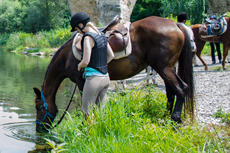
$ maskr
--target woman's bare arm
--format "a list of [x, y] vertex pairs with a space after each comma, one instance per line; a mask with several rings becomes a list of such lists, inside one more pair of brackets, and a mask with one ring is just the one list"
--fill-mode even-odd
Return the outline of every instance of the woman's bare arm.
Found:
[[84, 39], [84, 46], [83, 57], [82, 61], [78, 64], [78, 71], [82, 70], [80, 69], [86, 67], [88, 65], [90, 61], [92, 49], [95, 44], [94, 39], [90, 36], [86, 36]]
[[114, 54], [112, 49], [110, 45], [109, 44], [108, 42], [107, 47], [107, 63], [108, 63], [114, 58]]

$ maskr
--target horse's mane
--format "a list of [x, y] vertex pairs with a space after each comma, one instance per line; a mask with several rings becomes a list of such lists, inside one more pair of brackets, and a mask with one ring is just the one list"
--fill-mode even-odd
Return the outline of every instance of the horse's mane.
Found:
[[65, 48], [68, 43], [73, 40], [73, 39], [76, 34], [73, 34], [70, 39], [67, 40], [58, 50], [53, 57], [50, 63], [47, 68], [44, 80], [42, 87], [43, 88], [44, 83], [46, 79], [46, 78], [51, 66], [52, 66], [53, 63], [59, 55], [63, 50], [63, 48]]

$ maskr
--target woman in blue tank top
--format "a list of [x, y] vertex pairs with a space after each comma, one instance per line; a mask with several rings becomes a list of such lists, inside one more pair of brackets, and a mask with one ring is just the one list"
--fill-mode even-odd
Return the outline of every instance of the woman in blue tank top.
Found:
[[81, 109], [84, 115], [86, 120], [88, 119], [89, 111], [96, 105], [103, 109], [105, 103], [106, 95], [108, 89], [110, 84], [110, 79], [108, 73], [107, 63], [111, 61], [114, 56], [113, 52], [104, 34], [97, 30], [97, 29], [90, 20], [90, 17], [86, 13], [82, 12], [78, 12], [72, 16], [70, 23], [72, 28], [71, 32], [76, 31], [79, 33], [83, 34], [82, 41], [81, 43], [83, 52], [83, 57], [82, 61], [78, 65], [78, 71], [84, 70], [85, 83], [84, 85], [82, 99], [82, 105]]

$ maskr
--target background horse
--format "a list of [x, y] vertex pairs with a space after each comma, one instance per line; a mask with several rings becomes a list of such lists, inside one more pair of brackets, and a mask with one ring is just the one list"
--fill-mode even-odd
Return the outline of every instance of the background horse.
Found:
[[[216, 36], [213, 38], [214, 37], [205, 38], [201, 38], [199, 31], [199, 29], [201, 26], [201, 24], [196, 24], [192, 26], [192, 29], [194, 34], [195, 42], [197, 47], [197, 51], [196, 54], [198, 58], [199, 58], [205, 67], [205, 70], [208, 70], [208, 67], [204, 60], [202, 59], [201, 55], [201, 51], [202, 51], [205, 44], [205, 42], [218, 42], [218, 40]], [[228, 18], [225, 18], [227, 23], [227, 28], [226, 32], [221, 35], [220, 36], [221, 40], [223, 44], [223, 56], [222, 65], [224, 71], [226, 69], [225, 62], [226, 57], [228, 54], [228, 50], [230, 43], [230, 26], [229, 28], [230, 22], [230, 17], [226, 17]]]
[[[184, 27], [179, 25], [173, 20], [153, 16], [131, 23], [130, 36], [132, 44], [132, 53], [127, 57], [120, 59], [114, 59], [109, 63], [108, 68], [109, 75], [111, 80], [120, 80], [129, 78], [139, 73], [149, 65], [161, 76], [165, 84], [168, 101], [167, 108], [171, 114], [171, 117], [174, 121], [181, 122], [181, 113], [184, 101], [186, 101], [186, 106], [189, 113], [193, 114], [193, 79], [192, 56], [190, 42]], [[83, 91], [84, 81], [81, 72], [77, 71], [77, 67], [79, 62], [73, 55], [72, 48], [73, 37], [71, 37], [56, 53], [52, 59], [47, 69], [41, 91], [34, 87], [34, 91], [36, 95], [35, 102], [37, 111], [36, 120], [36, 130], [39, 131], [39, 129], [45, 127], [45, 123], [51, 125], [58, 111], [58, 109], [55, 103], [55, 95], [60, 84], [65, 78], [69, 78], [73, 82], [77, 83], [79, 90]], [[179, 62], [178, 75], [174, 72], [174, 66], [177, 61]], [[177, 97], [174, 109], [173, 110], [175, 96]]]

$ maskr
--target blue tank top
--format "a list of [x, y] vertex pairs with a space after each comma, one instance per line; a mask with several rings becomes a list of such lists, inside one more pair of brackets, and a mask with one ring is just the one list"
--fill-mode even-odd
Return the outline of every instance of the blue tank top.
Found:
[[108, 73], [105, 74], [99, 71], [98, 70], [91, 67], [85, 67], [84, 70], [84, 76], [83, 77], [85, 78], [89, 76], [108, 76]]

